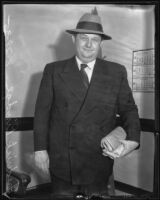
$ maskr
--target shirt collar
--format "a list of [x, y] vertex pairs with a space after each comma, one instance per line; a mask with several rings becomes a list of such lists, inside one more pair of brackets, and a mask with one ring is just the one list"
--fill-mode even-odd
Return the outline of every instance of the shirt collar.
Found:
[[[88, 63], [85, 63], [88, 65], [88, 69], [93, 70], [96, 60], [94, 60]], [[80, 67], [82, 63], [83, 65], [83, 63], [76, 55], [76, 59], [78, 66], [79, 70], [82, 68]]]

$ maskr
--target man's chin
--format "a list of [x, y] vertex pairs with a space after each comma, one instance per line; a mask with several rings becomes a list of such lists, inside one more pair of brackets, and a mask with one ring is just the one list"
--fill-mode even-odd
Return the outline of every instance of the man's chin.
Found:
[[86, 58], [84, 59], [85, 58], [81, 59], [84, 63], [88, 63], [93, 61], [94, 60], [96, 59], [94, 58]]
[[86, 62], [90, 62], [96, 59], [95, 57], [91, 56], [83, 56], [82, 60]]

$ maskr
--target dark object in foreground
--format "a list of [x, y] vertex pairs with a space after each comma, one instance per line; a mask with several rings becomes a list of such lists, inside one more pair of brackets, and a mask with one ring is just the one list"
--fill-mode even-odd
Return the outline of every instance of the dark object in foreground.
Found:
[[31, 181], [31, 180], [30, 176], [24, 173], [22, 173], [10, 170], [11, 169], [6, 169], [6, 191], [7, 195], [12, 196], [22, 196], [26, 194], [26, 189], [28, 185]]

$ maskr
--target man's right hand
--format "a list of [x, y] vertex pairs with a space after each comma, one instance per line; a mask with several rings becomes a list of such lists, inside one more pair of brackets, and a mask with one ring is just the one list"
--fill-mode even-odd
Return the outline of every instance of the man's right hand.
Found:
[[45, 173], [49, 174], [49, 158], [48, 154], [46, 150], [42, 150], [44, 151], [35, 151], [35, 162], [36, 166], [40, 169]]

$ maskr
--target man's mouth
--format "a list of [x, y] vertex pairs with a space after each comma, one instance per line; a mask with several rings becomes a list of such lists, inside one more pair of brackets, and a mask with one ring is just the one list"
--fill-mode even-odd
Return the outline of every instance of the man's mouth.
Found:
[[94, 52], [94, 50], [92, 49], [88, 49], [84, 48], [84, 51], [89, 52]]

